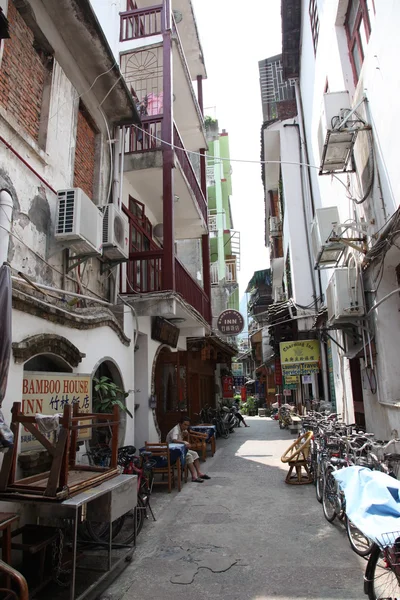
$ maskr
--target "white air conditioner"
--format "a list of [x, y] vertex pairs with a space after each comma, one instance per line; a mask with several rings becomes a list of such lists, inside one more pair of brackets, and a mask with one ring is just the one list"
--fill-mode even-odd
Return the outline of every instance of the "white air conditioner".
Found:
[[71, 188], [57, 191], [58, 198], [57, 203], [55, 235], [55, 240], [65, 242], [71, 250], [80, 255], [101, 255], [102, 251], [102, 225], [103, 215], [89, 197], [79, 188]]
[[359, 275], [354, 267], [349, 268], [345, 267], [335, 269], [326, 290], [326, 297], [328, 313], [328, 323], [330, 326], [344, 324], [361, 317], [365, 314], [365, 309], [363, 292]]
[[115, 204], [109, 204], [104, 208], [103, 231], [103, 253], [106, 258], [113, 260], [128, 259], [129, 255], [129, 221], [127, 216], [120, 212]]
[[279, 217], [274, 216], [270, 216], [269, 220], [269, 224], [270, 236], [273, 237], [279, 236], [281, 233], [281, 222]]
[[331, 241], [334, 229], [340, 223], [338, 206], [322, 208], [316, 210], [314, 220], [311, 227], [311, 238], [316, 268], [328, 268], [336, 265], [344, 250], [345, 247], [342, 241]]
[[357, 131], [350, 131], [345, 127], [339, 130], [338, 127], [348, 113], [351, 109], [349, 93], [346, 91], [342, 92], [324, 93], [324, 102], [318, 132], [318, 138], [321, 161], [320, 174], [340, 173], [345, 171], [350, 160], [352, 151], [357, 133]]

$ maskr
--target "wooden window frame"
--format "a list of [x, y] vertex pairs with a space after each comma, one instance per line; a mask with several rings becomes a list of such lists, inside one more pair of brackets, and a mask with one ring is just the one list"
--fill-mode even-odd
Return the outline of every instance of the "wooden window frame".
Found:
[[[129, 229], [132, 224], [138, 233], [139, 233], [149, 241], [150, 246], [150, 250], [159, 250], [159, 246], [154, 242], [152, 234], [152, 228], [151, 224], [149, 220], [145, 215], [145, 205], [142, 203], [136, 200], [131, 196], [129, 196], [129, 206], [132, 202], [134, 203], [142, 208], [142, 218], [138, 218], [129, 208], [124, 205], [122, 207], [124, 213], [128, 216], [129, 220]], [[129, 247], [131, 247], [131, 242], [130, 229], [129, 230]], [[138, 252], [145, 251], [143, 250], [138, 250]], [[148, 231], [146, 228], [147, 225]]]
[[368, 44], [371, 32], [371, 26], [368, 11], [367, 0], [358, 0], [359, 6], [352, 30], [350, 30], [348, 22], [351, 8], [354, 0], [349, 0], [345, 22], [345, 27], [348, 43], [349, 57], [353, 72], [354, 82], [357, 87], [359, 77], [353, 55], [354, 47], [357, 46], [360, 64], [360, 71], [364, 61], [364, 50], [361, 37], [359, 31], [361, 26], [365, 26], [364, 27], [367, 42]]
[[309, 0], [309, 13], [311, 29], [314, 51], [314, 55], [316, 55], [318, 43], [319, 31], [320, 24], [319, 23], [318, 11], [317, 0]]

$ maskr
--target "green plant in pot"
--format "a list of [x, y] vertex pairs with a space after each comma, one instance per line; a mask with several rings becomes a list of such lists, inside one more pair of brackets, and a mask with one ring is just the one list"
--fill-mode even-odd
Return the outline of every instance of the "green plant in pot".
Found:
[[[126, 406], [124, 400], [130, 393], [125, 392], [118, 386], [107, 376], [102, 376], [99, 378], [93, 378], [93, 413], [112, 413], [114, 405], [118, 405], [119, 409], [133, 418], [132, 414]], [[111, 438], [111, 428], [96, 429], [93, 436], [92, 443], [108, 443]]]
[[99, 378], [93, 378], [94, 386], [93, 409], [95, 413], [112, 413], [114, 405], [118, 405], [120, 409], [128, 414], [132, 419], [133, 416], [126, 406], [123, 400], [130, 394], [124, 391], [106, 376], [103, 376]]
[[251, 397], [248, 397], [246, 402], [247, 406], [247, 413], [249, 416], [253, 416], [256, 415], [257, 411], [256, 406], [256, 402], [254, 397], [250, 396]]

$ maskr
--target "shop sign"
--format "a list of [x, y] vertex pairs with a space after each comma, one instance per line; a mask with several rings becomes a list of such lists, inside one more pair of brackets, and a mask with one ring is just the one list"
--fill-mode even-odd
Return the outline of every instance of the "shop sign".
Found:
[[285, 376], [292, 375], [305, 375], [313, 373], [319, 373], [319, 363], [303, 363], [305, 364], [283, 366], [283, 372]]
[[312, 379], [311, 375], [303, 375], [302, 378], [302, 383], [305, 384], [310, 384], [312, 383]]
[[244, 372], [243, 371], [243, 363], [241, 362], [235, 362], [231, 364], [232, 375], [238, 377], [243, 376]]
[[318, 363], [320, 359], [320, 346], [318, 340], [303, 340], [299, 341], [280, 342], [280, 355], [282, 366], [291, 365], [297, 365], [305, 363]]
[[275, 384], [278, 385], [282, 385], [282, 373], [281, 362], [279, 358], [276, 358], [275, 361]]
[[[22, 413], [27, 416], [35, 416], [36, 414], [51, 415], [62, 413], [65, 405], [79, 404], [79, 412], [92, 413], [92, 382], [91, 375], [63, 373], [28, 372], [23, 378], [22, 401]], [[26, 428], [21, 427], [21, 451], [29, 450], [43, 447]], [[79, 430], [78, 439], [90, 439], [92, 429], [90, 427]], [[54, 433], [52, 432], [45, 435], [49, 440], [53, 441]]]
[[245, 378], [244, 376], [238, 377], [235, 376], [234, 379], [234, 386], [237, 387], [241, 387], [245, 385]]
[[275, 394], [275, 388], [268, 388], [267, 392], [269, 393], [267, 394]]
[[229, 376], [225, 376], [222, 378], [223, 390], [223, 398], [233, 398], [233, 377]]
[[232, 309], [227, 309], [220, 314], [217, 321], [217, 328], [222, 334], [230, 336], [234, 336], [240, 334], [243, 330], [245, 325], [243, 316], [239, 311]]
[[170, 346], [176, 348], [177, 346], [180, 332], [179, 328], [174, 325], [167, 320], [161, 317], [153, 317], [152, 322], [151, 338], [154, 340]]
[[291, 396], [292, 394], [291, 390], [286, 388], [286, 389], [283, 390], [283, 395], [286, 396]]
[[299, 376], [295, 375], [285, 375], [285, 385], [292, 384], [296, 384], [296, 386], [299, 382]]

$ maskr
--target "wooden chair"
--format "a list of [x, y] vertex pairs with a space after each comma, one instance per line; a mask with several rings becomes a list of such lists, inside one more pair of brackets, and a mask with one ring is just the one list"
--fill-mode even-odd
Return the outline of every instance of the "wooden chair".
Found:
[[[152, 471], [154, 475], [162, 475], [162, 481], [153, 481], [153, 485], [168, 485], [168, 492], [171, 493], [172, 489], [175, 485], [175, 466], [171, 464], [169, 446], [167, 443], [150, 443], [146, 441], [145, 446], [147, 452], [151, 452], [151, 457], [157, 460], [158, 466], [153, 467]], [[180, 462], [179, 459], [175, 462], [179, 463], [177, 466], [178, 472], [178, 489], [180, 492], [181, 486], [181, 475]], [[167, 475], [167, 480], [163, 480], [165, 475]]]
[[282, 455], [281, 460], [284, 463], [289, 464], [289, 470], [286, 477], [285, 482], [292, 485], [300, 485], [309, 484], [313, 481], [308, 462], [311, 440], [314, 433], [309, 431], [299, 436], [297, 440], [291, 444], [284, 454]]
[[207, 451], [206, 444], [207, 434], [205, 433], [190, 431], [188, 434], [188, 440], [190, 444], [190, 449], [197, 452], [204, 462], [206, 460], [206, 449]]

